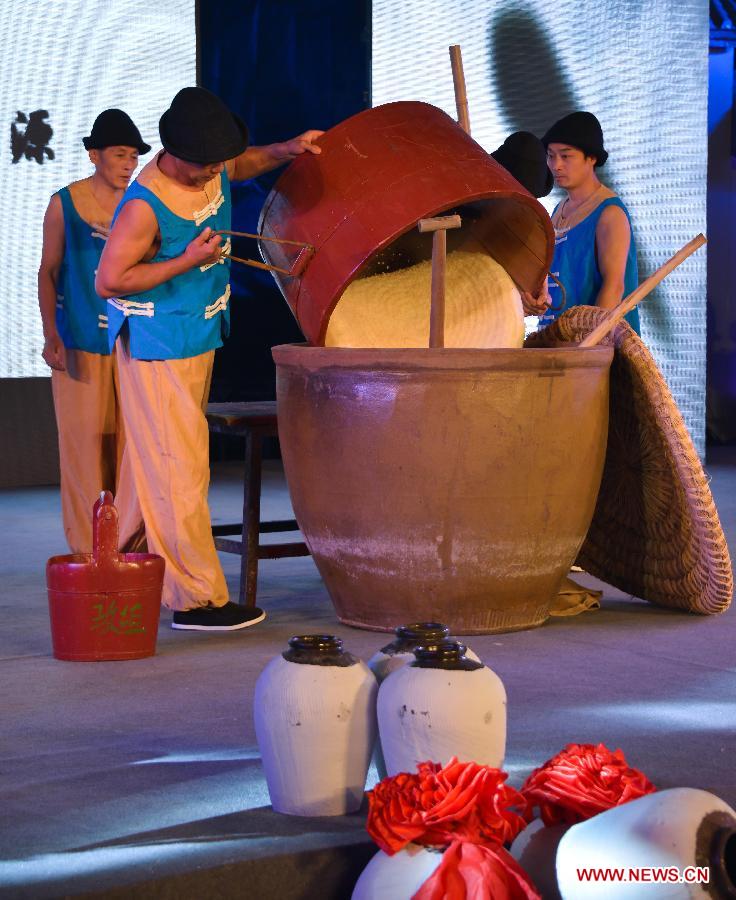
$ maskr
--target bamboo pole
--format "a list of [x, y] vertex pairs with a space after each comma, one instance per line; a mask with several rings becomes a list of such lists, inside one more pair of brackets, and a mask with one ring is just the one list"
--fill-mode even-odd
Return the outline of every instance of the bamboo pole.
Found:
[[464, 131], [470, 135], [469, 109], [463, 68], [461, 48], [460, 45], [451, 45], [449, 49], [452, 71], [456, 105], [458, 122]]
[[593, 329], [580, 343], [580, 347], [592, 347], [599, 343], [619, 321], [658, 285], [665, 277], [698, 249], [707, 242], [704, 234], [699, 234], [685, 245], [649, 277], [638, 286], [634, 291], [609, 313], [606, 319]]

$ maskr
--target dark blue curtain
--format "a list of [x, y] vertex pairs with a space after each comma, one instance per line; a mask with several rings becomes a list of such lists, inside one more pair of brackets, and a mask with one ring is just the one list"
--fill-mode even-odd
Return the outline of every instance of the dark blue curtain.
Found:
[[[369, 106], [370, 50], [370, 3], [363, 0], [225, 0], [216, 3], [199, 0], [197, 13], [199, 84], [219, 95], [248, 125], [252, 144], [260, 145], [285, 140], [311, 128], [326, 129]], [[287, 306], [269, 273], [232, 263], [231, 337], [217, 354], [211, 400], [253, 400], [274, 397], [274, 370], [269, 348], [278, 343], [304, 340]], [[279, 170], [233, 188], [233, 230], [255, 232], [261, 206], [279, 174]], [[234, 255], [259, 259], [255, 241], [240, 239], [233, 244]]]

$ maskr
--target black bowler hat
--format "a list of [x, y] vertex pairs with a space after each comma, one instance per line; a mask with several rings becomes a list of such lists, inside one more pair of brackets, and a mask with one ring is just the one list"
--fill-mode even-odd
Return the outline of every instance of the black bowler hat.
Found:
[[552, 143], [559, 143], [566, 144], [579, 149], [587, 156], [596, 157], [595, 167], [603, 166], [608, 158], [608, 154], [603, 145], [603, 136], [601, 126], [598, 120], [592, 113], [580, 111], [569, 114], [558, 121], [546, 132], [542, 139], [545, 149]]
[[82, 138], [85, 149], [104, 149], [111, 146], [135, 147], [141, 155], [146, 153], [152, 148], [143, 141], [140, 133], [130, 117], [122, 110], [113, 108], [105, 110], [99, 114], [93, 125], [90, 136]]
[[555, 183], [547, 164], [545, 147], [539, 139], [530, 132], [520, 131], [509, 135], [504, 142], [491, 156], [501, 165], [534, 196], [538, 198], [548, 195]]
[[248, 146], [248, 129], [242, 119], [230, 111], [221, 99], [206, 89], [198, 87], [188, 87], [179, 91], [173, 100], [170, 107], [162, 116], [159, 123], [159, 131], [163, 148], [173, 156], [185, 161], [200, 164], [224, 162], [241, 154]]

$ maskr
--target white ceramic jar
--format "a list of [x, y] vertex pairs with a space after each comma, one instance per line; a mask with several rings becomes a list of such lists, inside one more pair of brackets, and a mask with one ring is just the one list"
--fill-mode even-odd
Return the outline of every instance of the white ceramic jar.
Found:
[[[557, 850], [556, 865], [559, 890], [563, 900], [590, 900], [594, 898], [646, 898], [650, 900], [688, 900], [707, 897], [736, 898], [736, 812], [718, 797], [705, 791], [689, 788], [677, 788], [652, 793], [608, 810], [570, 828], [561, 839]], [[684, 878], [697, 867], [709, 867], [710, 884], [669, 881], [652, 881], [651, 869], [670, 869]], [[586, 880], [579, 877], [582, 869], [624, 869], [629, 880], [619, 882]], [[640, 881], [631, 881], [631, 869], [637, 870]]]
[[414, 844], [410, 844], [399, 852], [391, 856], [380, 850], [369, 862], [356, 883], [351, 900], [409, 900], [440, 865], [443, 852], [430, 849]]
[[500, 768], [504, 761], [506, 738], [506, 693], [500, 678], [486, 666], [465, 656], [465, 645], [455, 640], [443, 640], [431, 645], [416, 648], [414, 661], [392, 672], [381, 684], [378, 696], [378, 718], [380, 739], [388, 775], [415, 771], [418, 763], [427, 760], [447, 764], [452, 757]]
[[545, 900], [560, 900], [556, 874], [556, 859], [557, 849], [562, 837], [571, 826], [567, 825], [545, 826], [541, 819], [535, 819], [515, 838], [509, 850], [510, 854], [522, 867]]
[[341, 640], [331, 635], [305, 635], [291, 638], [289, 649], [269, 662], [256, 681], [254, 704], [255, 729], [272, 805], [275, 811], [292, 815], [321, 816], [341, 815], [357, 810], [362, 803], [367, 773], [377, 733], [375, 709], [377, 686], [374, 675], [364, 663], [343, 650]]
[[[414, 651], [416, 647], [434, 643], [449, 638], [449, 627], [440, 623], [429, 622], [425, 623], [414, 623], [400, 626], [395, 629], [395, 639], [374, 654], [367, 663], [376, 676], [379, 686], [387, 676], [402, 666], [415, 660]], [[379, 737], [376, 743], [374, 761], [379, 779], [384, 779], [388, 775]], [[475, 661], [480, 661], [472, 650], [466, 647], [465, 656]]]

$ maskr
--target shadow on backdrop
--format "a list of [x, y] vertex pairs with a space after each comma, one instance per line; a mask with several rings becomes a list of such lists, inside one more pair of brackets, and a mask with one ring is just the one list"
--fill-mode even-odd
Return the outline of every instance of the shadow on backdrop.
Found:
[[[562, 54], [553, 37], [538, 19], [533, 6], [527, 3], [515, 4], [500, 9], [491, 16], [488, 27], [489, 68], [494, 80], [499, 106], [509, 131], [528, 130], [541, 138], [551, 125], [568, 113], [588, 108], [575, 88], [574, 77], [562, 61]], [[603, 182], [618, 194], [614, 159], [610, 159], [598, 174]], [[641, 271], [641, 260], [644, 238], [637, 224], [636, 211], [630, 208], [633, 234], [638, 250], [640, 280], [648, 274]], [[615, 130], [616, 122], [602, 118], [599, 110], [589, 108], [601, 121], [604, 137]], [[656, 290], [646, 302], [651, 308], [659, 304]], [[587, 70], [590, 60], [581, 60], [581, 70]], [[561, 193], [555, 189], [552, 197], [559, 201]], [[626, 205], [626, 196], [621, 197]]]

